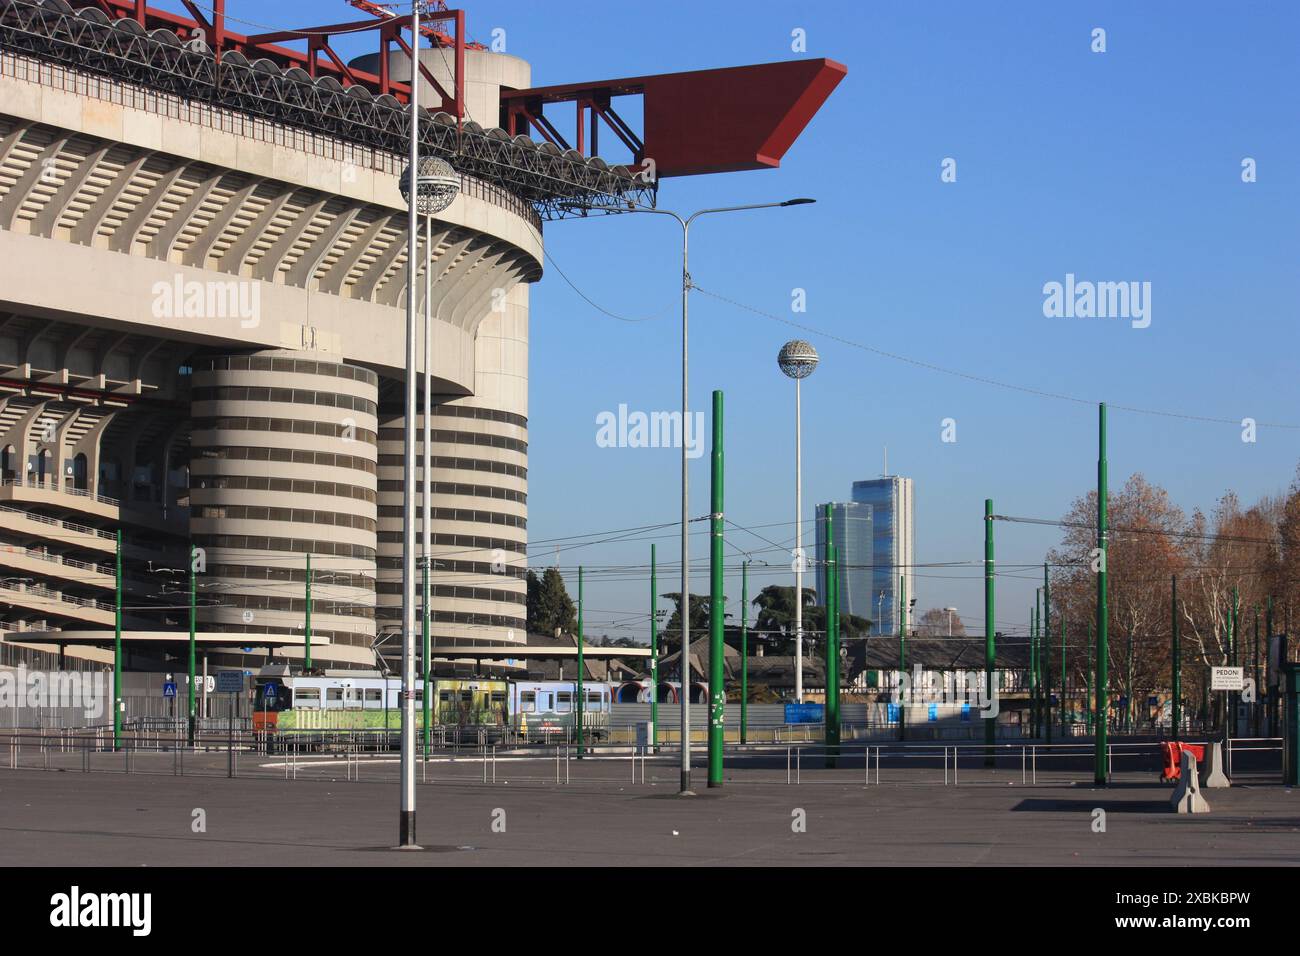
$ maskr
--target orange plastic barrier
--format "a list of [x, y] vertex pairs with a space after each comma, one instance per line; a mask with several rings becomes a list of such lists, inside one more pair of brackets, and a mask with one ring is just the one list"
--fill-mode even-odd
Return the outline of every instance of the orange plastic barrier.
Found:
[[1190, 744], [1174, 741], [1161, 742], [1161, 751], [1164, 762], [1160, 777], [1161, 781], [1170, 782], [1179, 780], [1181, 775], [1181, 755], [1183, 751], [1190, 752], [1197, 761], [1198, 766], [1204, 762], [1206, 745], [1202, 744]]

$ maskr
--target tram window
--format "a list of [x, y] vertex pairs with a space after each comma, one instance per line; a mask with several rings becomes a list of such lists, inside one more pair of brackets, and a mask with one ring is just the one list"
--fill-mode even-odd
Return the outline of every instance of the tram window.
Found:
[[365, 689], [365, 701], [381, 702], [382, 700], [381, 691], [378, 689]]
[[294, 691], [294, 700], [295, 706], [306, 707], [319, 707], [320, 701], [320, 692], [319, 688], [303, 688]]
[[337, 701], [341, 702], [343, 699], [343, 688], [327, 688], [327, 701]]
[[536, 691], [523, 691], [520, 695], [520, 707], [522, 712], [535, 712], [536, 708]]
[[449, 691], [444, 690], [439, 692], [439, 700], [443, 702], [448, 702], [452, 699]]
[[461, 693], [461, 700], [467, 703], [472, 702], [472, 691], [468, 690], [463, 690]]
[[588, 703], [593, 703], [598, 704], [603, 700], [599, 691], [588, 691], [587, 694], [586, 699]]
[[566, 712], [572, 709], [572, 693], [568, 691], [561, 691], [557, 693], [557, 712]]
[[491, 701], [494, 703], [504, 703], [506, 700], [506, 693], [503, 691], [493, 691], [491, 694]]

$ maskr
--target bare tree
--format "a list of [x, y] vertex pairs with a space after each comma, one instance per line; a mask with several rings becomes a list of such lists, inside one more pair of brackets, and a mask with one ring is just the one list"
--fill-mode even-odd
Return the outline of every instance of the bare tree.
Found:
[[915, 632], [919, 637], [945, 637], [950, 635], [954, 637], [965, 637], [966, 633], [964, 626], [957, 615], [941, 608], [930, 608], [921, 614], [917, 621]]

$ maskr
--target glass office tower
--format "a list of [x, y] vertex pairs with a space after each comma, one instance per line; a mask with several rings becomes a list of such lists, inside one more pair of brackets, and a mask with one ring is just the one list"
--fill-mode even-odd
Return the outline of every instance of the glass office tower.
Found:
[[[840, 611], [872, 620], [874, 610], [872, 603], [873, 527], [872, 507], [847, 501], [846, 503], [831, 503], [833, 539], [838, 549], [839, 561]], [[813, 558], [816, 562], [816, 588], [819, 604], [826, 604], [826, 570], [824, 564], [826, 534], [825, 503], [816, 508], [816, 551]]]
[[900, 574], [905, 579], [908, 600], [916, 597], [913, 574], [914, 557], [913, 544], [913, 480], [897, 476], [883, 476], [877, 479], [857, 481], [852, 485], [852, 502], [872, 508], [872, 573], [870, 607], [865, 615], [874, 622], [871, 634], [897, 634], [899, 621], [898, 592]]

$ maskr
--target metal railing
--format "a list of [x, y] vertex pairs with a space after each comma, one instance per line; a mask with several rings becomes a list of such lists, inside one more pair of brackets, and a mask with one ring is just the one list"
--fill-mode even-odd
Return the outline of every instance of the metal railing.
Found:
[[[201, 721], [191, 747], [184, 721], [138, 722], [124, 729], [119, 747], [114, 747], [112, 728], [0, 732], [0, 769], [131, 773], [384, 783], [397, 781], [396, 733], [335, 731], [290, 734], [252, 730], [244, 722]], [[727, 746], [724, 757], [728, 785], [859, 784], [863, 786], [1069, 786], [1094, 780], [1094, 751], [1091, 743], [907, 744], [896, 742], [828, 747], [798, 743]], [[519, 746], [445, 733], [437, 736], [426, 754], [417, 740], [420, 783], [482, 783], [662, 785], [678, 781], [680, 752], [679, 747], [601, 744], [579, 748], [570, 744]], [[1111, 743], [1106, 750], [1107, 779], [1157, 783], [1161, 763], [1158, 743]], [[1281, 741], [1276, 738], [1253, 738], [1236, 742], [1233, 752], [1270, 755], [1236, 777], [1264, 784], [1280, 775]], [[703, 784], [704, 769], [695, 770]]]
[[0, 479], [0, 487], [13, 486], [43, 490], [89, 498], [114, 507], [120, 507], [122, 503], [118, 498], [97, 494], [94, 490], [77, 488], [58, 483], [51, 479], [45, 480], [29, 476], [25, 478], [10, 478]]
[[99, 529], [69, 521], [52, 518], [9, 505], [0, 505], [0, 511], [13, 513], [30, 520], [56, 527], [102, 538], [112, 541], [116, 539], [115, 532]]

